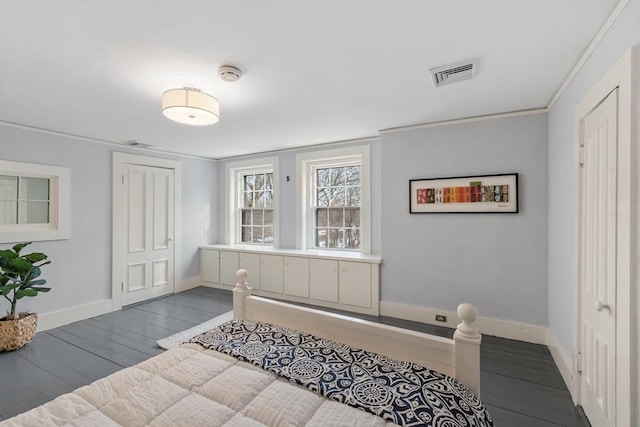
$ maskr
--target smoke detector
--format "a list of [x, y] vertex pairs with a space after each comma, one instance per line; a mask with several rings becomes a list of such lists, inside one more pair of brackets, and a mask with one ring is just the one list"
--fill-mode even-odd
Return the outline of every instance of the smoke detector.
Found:
[[477, 75], [478, 69], [478, 58], [459, 62], [451, 64], [430, 69], [430, 71], [434, 86], [437, 87], [473, 78]]
[[218, 73], [219, 78], [227, 82], [234, 82], [240, 79], [241, 75], [241, 70], [234, 66], [224, 65], [219, 68]]

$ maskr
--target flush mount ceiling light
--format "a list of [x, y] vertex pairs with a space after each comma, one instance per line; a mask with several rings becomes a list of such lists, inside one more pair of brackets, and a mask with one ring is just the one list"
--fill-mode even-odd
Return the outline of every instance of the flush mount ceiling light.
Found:
[[186, 87], [179, 89], [172, 89], [163, 93], [162, 98], [162, 110], [164, 115], [171, 120], [184, 124], [202, 126], [214, 124], [219, 121], [219, 103], [216, 98], [195, 88], [190, 88]]

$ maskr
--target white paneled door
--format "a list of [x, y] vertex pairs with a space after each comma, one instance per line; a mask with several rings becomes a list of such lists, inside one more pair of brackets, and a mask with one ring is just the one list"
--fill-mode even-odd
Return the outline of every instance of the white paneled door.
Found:
[[583, 129], [580, 150], [580, 196], [579, 280], [581, 291], [581, 356], [578, 361], [581, 369], [581, 402], [587, 416], [593, 426], [616, 426], [615, 406], [616, 396], [616, 308], [617, 222], [617, 164], [618, 160], [617, 127], [617, 88], [582, 119]]
[[124, 259], [122, 305], [132, 304], [174, 292], [174, 254], [173, 247], [174, 225], [174, 169], [127, 164], [123, 179], [124, 188], [123, 249]]

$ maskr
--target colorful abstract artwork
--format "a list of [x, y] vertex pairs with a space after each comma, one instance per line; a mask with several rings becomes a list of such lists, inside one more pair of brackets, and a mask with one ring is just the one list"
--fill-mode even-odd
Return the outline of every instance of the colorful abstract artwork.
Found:
[[518, 173], [509, 174], [478, 176], [410, 180], [410, 213], [435, 213], [494, 212], [518, 213], [517, 185]]

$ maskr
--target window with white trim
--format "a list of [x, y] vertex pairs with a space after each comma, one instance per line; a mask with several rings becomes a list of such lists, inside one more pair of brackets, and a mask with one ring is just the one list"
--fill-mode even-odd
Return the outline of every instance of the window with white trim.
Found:
[[302, 195], [298, 207], [298, 221], [297, 225], [298, 239], [297, 247], [301, 249], [323, 249], [353, 251], [358, 251], [366, 254], [370, 253], [370, 163], [369, 146], [359, 146], [346, 148], [299, 154], [297, 158], [298, 194]]
[[0, 160], [0, 243], [65, 239], [69, 238], [69, 200], [70, 172], [68, 168], [53, 166]]
[[276, 202], [278, 185], [277, 158], [266, 158], [227, 163], [226, 167], [228, 183], [227, 190], [226, 240], [227, 244], [243, 244], [277, 246], [278, 242], [277, 230], [278, 226], [278, 214]]
[[240, 243], [273, 245], [274, 231], [273, 188], [273, 182], [274, 176], [273, 172], [268, 172], [264, 173], [248, 173], [242, 174], [243, 193], [242, 204], [240, 211], [240, 224], [241, 228], [240, 239]]
[[314, 248], [325, 249], [342, 249], [359, 250], [361, 245], [360, 220], [361, 194], [360, 164], [339, 164], [318, 166], [312, 167], [313, 173], [313, 184], [314, 204], [311, 208], [313, 212], [313, 220], [312, 227], [313, 239], [312, 243]]

